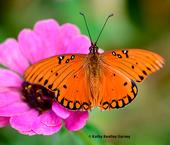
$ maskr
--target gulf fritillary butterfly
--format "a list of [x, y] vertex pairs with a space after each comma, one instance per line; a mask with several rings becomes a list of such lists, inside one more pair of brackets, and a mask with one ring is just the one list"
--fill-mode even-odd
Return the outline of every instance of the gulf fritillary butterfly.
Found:
[[[90, 50], [89, 54], [66, 54], [45, 59], [30, 66], [26, 71], [24, 75], [25, 82], [26, 82], [25, 86], [31, 86], [37, 90], [43, 90], [45, 96], [51, 96], [51, 101], [56, 101], [63, 106], [69, 109], [74, 110], [90, 110], [94, 107], [100, 107], [101, 110], [108, 110], [114, 108], [121, 108], [128, 104], [137, 96], [138, 90], [135, 82], [141, 82], [149, 75], [158, 70], [162, 67], [164, 63], [164, 59], [159, 55], [153, 52], [145, 50], [137, 49], [125, 49], [121, 50], [107, 51], [103, 53], [99, 53], [97, 45], [98, 38], [95, 43], [92, 43], [89, 49]], [[103, 26], [102, 31], [104, 27], [110, 15]], [[86, 24], [87, 24], [84, 14], [83, 14]], [[25, 94], [29, 94], [28, 93], [25, 89]], [[91, 38], [90, 34], [89, 32], [90, 40]]]

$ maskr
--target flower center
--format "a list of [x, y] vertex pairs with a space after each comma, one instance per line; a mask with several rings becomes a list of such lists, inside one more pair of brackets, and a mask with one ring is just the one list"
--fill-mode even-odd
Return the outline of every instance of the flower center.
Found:
[[41, 112], [49, 109], [52, 107], [52, 102], [54, 101], [54, 97], [52, 96], [55, 96], [54, 93], [48, 90], [44, 87], [40, 85], [36, 84], [31, 84], [27, 82], [23, 82], [22, 85], [22, 89], [23, 99], [31, 108], [35, 108], [37, 110]]

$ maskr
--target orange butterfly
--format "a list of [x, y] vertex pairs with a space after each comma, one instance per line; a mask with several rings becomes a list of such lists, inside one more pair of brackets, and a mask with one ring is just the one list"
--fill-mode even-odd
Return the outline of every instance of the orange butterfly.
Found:
[[[67, 54], [48, 58], [32, 65], [27, 69], [24, 75], [25, 82], [26, 82], [37, 87], [37, 90], [47, 90], [46, 93], [51, 97], [51, 101], [56, 101], [63, 106], [69, 109], [74, 110], [90, 110], [94, 107], [100, 107], [101, 110], [105, 110], [115, 108], [121, 108], [128, 104], [137, 96], [138, 90], [135, 82], [141, 82], [149, 75], [154, 72], [158, 70], [162, 67], [164, 63], [164, 59], [159, 55], [150, 51], [138, 49], [128, 49], [109, 51], [99, 54], [97, 44], [98, 38], [97, 41], [90, 46], [89, 50], [90, 50], [89, 54]], [[87, 26], [87, 23], [84, 14], [82, 14], [84, 17]], [[104, 27], [110, 15], [103, 26], [102, 31]], [[89, 32], [90, 40], [91, 38], [90, 34]]]

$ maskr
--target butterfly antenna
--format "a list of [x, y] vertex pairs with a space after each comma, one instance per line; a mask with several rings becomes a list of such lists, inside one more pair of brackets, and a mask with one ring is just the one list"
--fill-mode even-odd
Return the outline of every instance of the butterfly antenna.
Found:
[[84, 19], [85, 23], [88, 33], [91, 43], [93, 43], [90, 33], [89, 28], [87, 23], [86, 18], [84, 14], [85, 13], [80, 12], [80, 15], [82, 15]]
[[105, 26], [109, 18], [113, 16], [113, 13], [111, 14], [107, 17], [105, 22], [101, 30], [95, 43], [94, 44], [96, 45], [101, 35], [101, 33], [102, 33]]

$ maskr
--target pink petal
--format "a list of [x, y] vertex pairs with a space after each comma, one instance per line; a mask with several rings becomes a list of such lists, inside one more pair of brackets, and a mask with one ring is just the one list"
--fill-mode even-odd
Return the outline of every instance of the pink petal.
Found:
[[1, 92], [0, 95], [0, 107], [3, 107], [15, 102], [20, 102], [21, 98], [19, 93], [18, 92], [10, 91], [8, 92]]
[[10, 122], [11, 126], [17, 130], [20, 131], [25, 132], [29, 133], [28, 132], [32, 131], [32, 127], [33, 123], [36, 119], [37, 118], [39, 113], [37, 113], [39, 112], [33, 109], [29, 110], [29, 111], [24, 113], [20, 115], [18, 115], [11, 117]]
[[9, 70], [5, 69], [0, 69], [0, 88], [5, 87], [20, 87], [22, 83], [22, 81], [20, 77], [15, 73]]
[[36, 133], [35, 132], [31, 130], [32, 131], [18, 131], [22, 134], [29, 135], [29, 136], [36, 135]]
[[16, 40], [14, 39], [7, 39], [5, 42], [0, 45], [0, 63], [9, 68], [15, 71], [21, 73], [19, 74], [23, 74], [23, 73], [29, 65], [28, 61], [26, 59], [21, 52], [19, 48], [19, 46]]
[[80, 35], [80, 31], [79, 31], [78, 27], [75, 26], [75, 25], [67, 23], [67, 24], [62, 25], [60, 28], [60, 35], [61, 37], [60, 48], [57, 52], [57, 54], [65, 54], [68, 47], [68, 46], [74, 37], [75, 37], [79, 35]]
[[69, 23], [66, 23], [62, 25], [60, 29], [61, 29], [61, 33], [63, 34], [62, 37], [63, 35], [66, 39], [70, 39], [74, 37], [75, 36], [80, 34], [80, 31], [78, 27], [75, 27], [77, 26]]
[[38, 35], [36, 33], [29, 29], [25, 29], [20, 32], [18, 37], [19, 45], [21, 49], [21, 50], [24, 55], [29, 61], [29, 62], [34, 63], [44, 58], [44, 54], [46, 53], [43, 48], [44, 47], [42, 41]]
[[0, 127], [4, 127], [8, 125], [9, 123], [9, 118], [7, 117], [0, 117]]
[[89, 52], [89, 48], [91, 44], [89, 39], [88, 38], [88, 37], [81, 35], [74, 37], [74, 40], [73, 38], [69, 44], [68, 43], [68, 48], [66, 49], [66, 53], [75, 53], [88, 54]]
[[43, 47], [40, 49], [43, 49], [44, 55], [46, 58], [49, 57], [56, 55], [58, 50], [60, 46], [60, 33], [59, 24], [53, 19], [49, 19], [47, 20], [43, 20], [36, 23], [34, 27], [34, 30], [38, 35], [41, 39], [43, 44]]
[[19, 115], [26, 112], [30, 109], [28, 105], [26, 103], [22, 102], [15, 102], [17, 103], [13, 103], [9, 105], [3, 106], [5, 107], [0, 107], [0, 116], [10, 117], [11, 116]]
[[65, 119], [69, 117], [70, 113], [70, 111], [69, 111], [57, 103], [55, 101], [52, 106], [52, 110], [54, 111], [56, 115], [63, 119]]
[[105, 52], [104, 51], [103, 49], [99, 48], [98, 52], [101, 53]]
[[33, 125], [33, 128], [32, 128], [34, 132], [38, 133], [36, 134], [51, 135], [57, 132], [61, 129], [62, 125], [62, 121], [56, 114], [51, 111], [45, 111], [47, 112], [43, 112], [35, 121]]
[[88, 112], [87, 112], [75, 111], [77, 112], [72, 112], [72, 114], [64, 121], [65, 125], [66, 128], [71, 131], [76, 131], [84, 127], [88, 118]]

